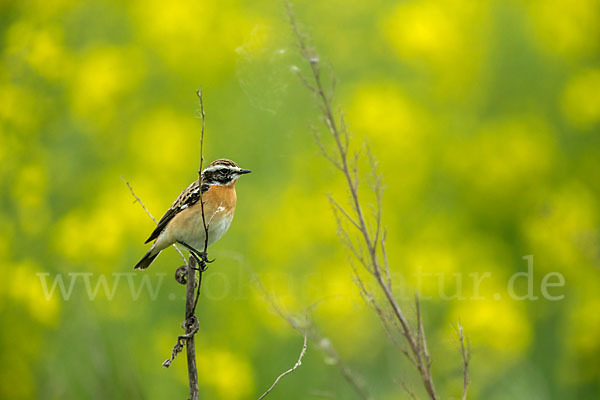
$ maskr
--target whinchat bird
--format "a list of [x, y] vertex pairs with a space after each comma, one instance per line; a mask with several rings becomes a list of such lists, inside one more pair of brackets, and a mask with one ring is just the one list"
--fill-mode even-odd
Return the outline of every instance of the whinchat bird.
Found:
[[174, 244], [178, 243], [185, 247], [196, 257], [207, 261], [204, 251], [206, 237], [205, 222], [208, 233], [207, 246], [209, 246], [221, 238], [228, 230], [232, 222], [236, 205], [236, 194], [235, 185], [240, 176], [252, 171], [240, 168], [235, 162], [227, 159], [217, 159], [201, 172], [202, 181], [197, 180], [188, 186], [177, 198], [158, 223], [156, 228], [145, 242], [155, 241], [150, 249], [135, 266], [134, 269], [147, 269], [161, 251]]

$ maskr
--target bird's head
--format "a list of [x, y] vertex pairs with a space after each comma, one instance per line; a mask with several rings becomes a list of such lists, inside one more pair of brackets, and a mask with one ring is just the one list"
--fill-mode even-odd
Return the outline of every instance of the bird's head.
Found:
[[212, 162], [208, 167], [203, 170], [202, 175], [203, 179], [202, 180], [203, 184], [226, 186], [228, 186], [235, 183], [240, 176], [251, 172], [250, 170], [241, 168], [234, 162], [228, 159], [219, 159]]

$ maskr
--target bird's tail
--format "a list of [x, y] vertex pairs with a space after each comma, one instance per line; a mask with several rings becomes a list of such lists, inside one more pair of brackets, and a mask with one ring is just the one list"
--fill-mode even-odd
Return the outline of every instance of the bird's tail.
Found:
[[151, 248], [134, 267], [134, 270], [141, 269], [145, 269], [149, 267], [150, 265], [154, 260], [160, 253], [160, 251], [155, 251], [155, 249]]

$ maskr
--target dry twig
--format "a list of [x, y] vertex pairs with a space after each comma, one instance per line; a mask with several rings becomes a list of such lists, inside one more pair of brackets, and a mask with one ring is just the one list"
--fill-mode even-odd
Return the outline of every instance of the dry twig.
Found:
[[297, 362], [292, 367], [281, 374], [276, 378], [274, 382], [258, 399], [259, 400], [263, 399], [273, 390], [280, 380], [280, 379], [296, 370], [301, 364], [307, 349], [307, 342], [308, 332], [306, 329], [304, 336], [304, 341], [302, 349]]
[[[201, 120], [201, 128], [200, 151], [200, 165], [198, 173], [199, 177], [199, 185], [201, 189], [203, 179], [202, 174], [204, 158], [203, 155], [204, 138], [205, 126], [205, 112], [203, 102], [203, 94], [202, 89], [198, 89], [196, 93], [199, 99], [200, 104]], [[208, 238], [208, 227], [205, 216], [204, 207], [204, 201], [200, 200], [201, 206], [203, 227], [205, 232], [204, 250], [203, 251], [205, 255], [207, 254]]]
[[[319, 134], [315, 134], [320, 151], [343, 176], [350, 195], [351, 211], [346, 210], [336, 200], [331, 199], [338, 226], [338, 230], [344, 242], [363, 267], [370, 273], [385, 301], [386, 308], [391, 311], [391, 318], [375, 300], [375, 296], [369, 292], [357, 273], [355, 278], [363, 295], [374, 308], [387, 331], [392, 321], [408, 344], [408, 350], [402, 351], [416, 367], [430, 400], [438, 400], [431, 372], [431, 360], [422, 324], [420, 305], [417, 297], [417, 330], [413, 330], [394, 295], [385, 243], [386, 235], [382, 225], [382, 197], [383, 187], [381, 178], [377, 172], [377, 164], [369, 149], [364, 150], [368, 157], [374, 179], [373, 189], [376, 200], [374, 222], [369, 221], [363, 209], [363, 203], [359, 193], [359, 171], [358, 164], [360, 153], [350, 154], [350, 142], [349, 135], [342, 112], [337, 119], [333, 107], [333, 90], [327, 92], [324, 87], [319, 55], [310, 44], [310, 38], [300, 31], [296, 18], [289, 0], [284, 0], [291, 28], [302, 57], [307, 63], [309, 78], [296, 69], [302, 83], [314, 95], [329, 135], [333, 140], [333, 150], [328, 151], [326, 146], [321, 142]], [[349, 231], [343, 221], [347, 221], [350, 225]]]
[[[186, 291], [186, 299], [185, 312], [186, 318], [184, 323], [187, 361], [188, 369], [188, 378], [190, 393], [190, 400], [198, 400], [199, 396], [198, 378], [195, 351], [195, 342], [194, 337], [198, 329], [198, 321], [195, 315], [195, 301], [194, 291], [196, 283], [195, 278], [196, 270], [194, 270], [196, 258], [191, 256], [188, 265]], [[197, 297], [199, 294], [201, 281], [202, 267], [198, 266], [200, 277], [198, 284]]]
[[[121, 177], [121, 178], [125, 184], [126, 184], [135, 200], [134, 202], [138, 202], [146, 213], [152, 220], [157, 226], [158, 222], [156, 220], [150, 212], [146, 207], [140, 198], [137, 196], [129, 182], [122, 176]], [[185, 257], [178, 247], [174, 243], [173, 246], [182, 258], [185, 264], [186, 259]]]
[[465, 338], [462, 325], [459, 320], [458, 325], [458, 329], [460, 346], [460, 350], [463, 362], [463, 383], [462, 400], [466, 400], [468, 388], [470, 381], [469, 369], [471, 353], [470, 355], [470, 345], [467, 337], [465, 344]]
[[[188, 263], [183, 254], [174, 243], [174, 246], [183, 259], [186, 265], [177, 269], [175, 278], [179, 283], [186, 284], [186, 296], [185, 319], [182, 325], [186, 333], [178, 336], [177, 341], [172, 350], [170, 358], [164, 361], [162, 365], [167, 368], [169, 367], [175, 358], [182, 350], [185, 344], [187, 357], [188, 371], [188, 377], [190, 393], [190, 400], [198, 400], [199, 396], [198, 377], [195, 353], [195, 346], [194, 337], [199, 329], [199, 322], [195, 314], [201, 287], [202, 275], [206, 268], [206, 263], [205, 259], [197, 260], [196, 256], [191, 256]], [[201, 128], [200, 149], [200, 168], [198, 172], [199, 178], [199, 187], [202, 183], [203, 147], [204, 142], [205, 120], [205, 113], [203, 103], [202, 89], [200, 89], [196, 92], [200, 102], [202, 124]], [[128, 187], [135, 200], [139, 203], [150, 218], [157, 224], [156, 220], [145, 206], [142, 201], [135, 193], [131, 185], [122, 176], [121, 178]], [[208, 225], [205, 218], [204, 209], [204, 202], [200, 199], [203, 224], [205, 232], [204, 255], [207, 259], [208, 233]], [[196, 271], [198, 271], [198, 280], [196, 283]]]
[[[204, 209], [204, 202], [200, 196], [200, 201], [203, 225], [205, 232], [205, 243], [203, 252], [205, 259], [198, 259], [194, 256], [190, 256], [190, 261], [188, 265], [186, 289], [186, 319], [184, 323], [187, 361], [188, 369], [188, 378], [190, 390], [190, 400], [198, 400], [199, 395], [197, 367], [195, 353], [195, 342], [194, 337], [197, 331], [197, 318], [195, 315], [195, 311], [199, 297], [202, 279], [202, 274], [206, 268], [208, 237], [208, 227], [206, 221]], [[205, 113], [203, 101], [203, 94], [200, 88], [196, 93], [200, 101], [201, 122], [200, 153], [200, 166], [198, 172], [198, 180], [200, 189], [202, 185], [203, 149], [204, 143], [205, 121]], [[198, 271], [198, 280], [196, 293], [194, 294], [196, 283], [196, 270]], [[196, 262], [199, 264], [196, 269]]]
[[314, 326], [309, 323], [309, 319], [305, 317], [305, 322], [302, 326], [294, 316], [284, 311], [273, 296], [265, 289], [260, 280], [255, 274], [251, 274], [255, 285], [262, 293], [266, 302], [270, 305], [275, 313], [284, 320], [295, 330], [300, 333], [307, 334], [312, 344], [313, 343], [325, 354], [332, 364], [337, 366], [341, 373], [344, 379], [362, 400], [371, 400], [373, 399], [361, 381], [355, 374], [343, 361], [329, 339], [321, 335]]

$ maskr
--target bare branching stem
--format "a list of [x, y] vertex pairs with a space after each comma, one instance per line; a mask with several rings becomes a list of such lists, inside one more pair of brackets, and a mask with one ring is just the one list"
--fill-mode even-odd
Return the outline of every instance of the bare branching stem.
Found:
[[345, 380], [354, 391], [359, 398], [363, 400], [374, 400], [369, 393], [362, 382], [340, 357], [335, 348], [329, 339], [321, 335], [314, 326], [311, 324], [307, 316], [304, 324], [299, 323], [298, 319], [289, 313], [283, 310], [271, 293], [266, 290], [257, 275], [253, 274], [253, 280], [256, 286], [262, 293], [266, 302], [269, 304], [275, 313], [289, 324], [293, 329], [302, 334], [307, 335], [311, 342], [315, 344], [339, 370]]
[[[382, 204], [381, 197], [382, 187], [380, 179], [376, 174], [376, 164], [367, 149], [375, 176], [375, 192], [377, 203], [374, 233], [369, 229], [359, 194], [358, 152], [351, 157], [349, 153], [349, 135], [342, 114], [338, 125], [332, 106], [332, 95], [327, 95], [323, 83], [319, 55], [311, 46], [305, 34], [300, 31], [290, 2], [286, 0], [285, 4], [291, 27], [302, 57], [308, 63], [310, 79], [302, 76], [302, 83], [314, 94], [327, 129], [334, 142], [334, 155], [327, 152], [324, 145], [318, 144], [321, 150], [336, 168], [342, 172], [349, 192], [353, 216], [336, 202], [332, 202], [335, 210], [341, 213], [357, 232], [361, 239], [359, 245], [354, 245], [343, 225], [338, 222], [338, 227], [343, 237], [366, 270], [372, 274], [394, 316], [401, 328], [401, 332], [408, 344], [411, 355], [409, 359], [413, 360], [419, 372], [422, 381], [430, 399], [438, 400], [430, 370], [431, 360], [427, 350], [425, 336], [421, 327], [417, 334], [413, 331], [394, 295], [385, 248], [385, 235], [381, 236], [381, 214]], [[355, 248], [359, 246], [364, 247], [368, 255], [367, 259], [362, 258], [362, 253]], [[381, 257], [377, 252], [381, 248]], [[385, 318], [381, 312], [379, 318]]]
[[400, 380], [399, 383], [400, 385], [403, 389], [409, 396], [412, 400], [417, 400], [417, 398], [410, 388], [408, 387], [404, 381]]
[[257, 400], [261, 400], [265, 398], [275, 387], [283, 377], [293, 372], [302, 364], [302, 360], [305, 354], [307, 349], [307, 344], [308, 332], [309, 331], [305, 330], [303, 346], [298, 359], [296, 363], [289, 369], [285, 371], [276, 378], [274, 382]]
[[460, 351], [462, 356], [463, 364], [463, 383], [462, 400], [466, 400], [467, 398], [468, 387], [470, 382], [469, 368], [471, 355], [470, 352], [470, 347], [468, 339], [465, 338], [463, 328], [459, 320], [458, 324], [458, 328], [460, 347]]

